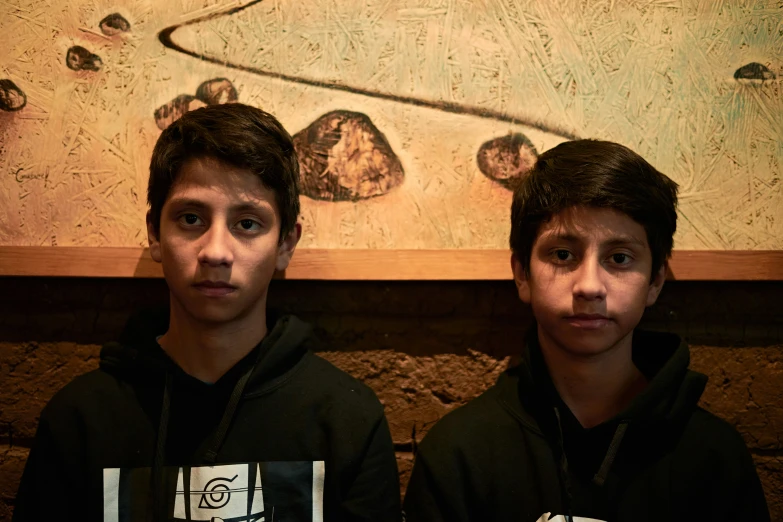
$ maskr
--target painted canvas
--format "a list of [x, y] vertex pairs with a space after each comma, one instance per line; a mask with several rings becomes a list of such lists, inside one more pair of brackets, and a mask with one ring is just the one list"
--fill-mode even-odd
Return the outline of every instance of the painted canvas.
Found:
[[542, 152], [566, 140], [584, 137], [614, 140], [633, 148], [681, 185], [680, 221], [676, 249], [783, 249], [783, 195], [780, 188], [783, 159], [783, 10], [777, 1], [702, 0], [238, 0], [2, 0], [0, 10], [0, 245], [145, 246], [145, 195], [149, 156], [160, 131], [187, 111], [204, 105], [240, 101], [274, 113], [294, 136], [301, 165], [303, 247], [335, 249], [506, 249], [511, 188]]

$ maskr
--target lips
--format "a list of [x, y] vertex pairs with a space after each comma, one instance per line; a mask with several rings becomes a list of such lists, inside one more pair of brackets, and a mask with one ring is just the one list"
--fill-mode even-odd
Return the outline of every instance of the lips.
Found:
[[207, 296], [214, 297], [220, 297], [228, 295], [232, 293], [236, 290], [235, 286], [223, 281], [212, 281], [206, 280], [192, 285], [200, 292]]
[[611, 319], [601, 314], [576, 314], [565, 318], [569, 324], [577, 328], [588, 330], [593, 330], [602, 328], [611, 323]]

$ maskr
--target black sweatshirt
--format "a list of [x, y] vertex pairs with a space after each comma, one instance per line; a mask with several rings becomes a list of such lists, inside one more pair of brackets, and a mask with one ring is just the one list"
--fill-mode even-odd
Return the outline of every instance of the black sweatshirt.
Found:
[[129, 324], [122, 344], [106, 345], [101, 352], [100, 369], [77, 378], [52, 398], [43, 411], [16, 500], [13, 521], [66, 520], [144, 521], [151, 520], [208, 520], [282, 522], [359, 521], [398, 521], [400, 517], [398, 476], [394, 451], [383, 409], [372, 390], [311, 352], [315, 341], [308, 326], [291, 315], [275, 321], [268, 335], [255, 349], [214, 384], [206, 384], [184, 373], [161, 349], [155, 338], [166, 331], [166, 320], [145, 318]]
[[730, 425], [697, 406], [707, 380], [704, 375], [688, 370], [689, 350], [675, 335], [638, 332], [634, 334], [633, 361], [649, 380], [648, 386], [616, 417], [590, 429], [584, 429], [558, 395], [551, 380], [534, 333], [528, 340], [522, 363], [501, 375], [496, 385], [470, 403], [448, 414], [426, 435], [420, 446], [403, 505], [407, 522], [486, 522], [499, 521], [534, 522], [596, 519], [611, 522], [676, 521], [746, 522], [769, 521], [769, 514], [752, 458], [739, 434]]

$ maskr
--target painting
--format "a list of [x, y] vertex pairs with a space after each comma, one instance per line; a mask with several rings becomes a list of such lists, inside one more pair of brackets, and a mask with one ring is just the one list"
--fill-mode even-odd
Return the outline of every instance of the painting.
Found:
[[568, 139], [597, 138], [620, 142], [636, 150], [680, 185], [680, 220], [674, 247], [681, 250], [783, 250], [783, 195], [780, 188], [783, 159], [783, 11], [777, 1], [629, 0], [237, 0], [3, 0], [0, 9], [0, 157], [0, 246], [140, 247], [146, 244], [145, 199], [149, 157], [159, 133], [187, 111], [206, 105], [239, 101], [274, 113], [294, 137], [301, 168], [303, 247], [317, 249], [506, 249], [513, 184], [526, 175], [540, 153]]

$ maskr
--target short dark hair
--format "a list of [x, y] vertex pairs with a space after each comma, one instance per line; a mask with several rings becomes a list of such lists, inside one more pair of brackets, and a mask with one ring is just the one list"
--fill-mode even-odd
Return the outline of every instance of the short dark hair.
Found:
[[653, 276], [671, 255], [677, 218], [677, 184], [627, 147], [613, 142], [593, 140], [577, 140], [563, 143], [547, 151], [539, 157], [529, 175], [518, 183], [514, 191], [511, 213], [510, 246], [515, 256], [529, 274], [532, 249], [541, 225], [563, 210], [577, 206], [609, 208], [622, 212], [644, 227], [652, 254]]
[[299, 196], [299, 166], [291, 136], [274, 116], [260, 109], [238, 103], [230, 103], [204, 107], [186, 113], [162, 132], [154, 148], [151, 160], [147, 196], [150, 212], [150, 219], [157, 236], [160, 231], [161, 212], [170, 190], [185, 163], [194, 158], [215, 158], [239, 168], [247, 169], [257, 176], [266, 187], [274, 192], [281, 223], [280, 242], [294, 229], [300, 211]]

